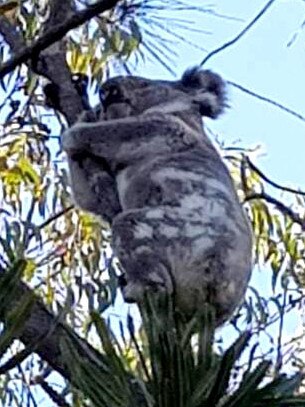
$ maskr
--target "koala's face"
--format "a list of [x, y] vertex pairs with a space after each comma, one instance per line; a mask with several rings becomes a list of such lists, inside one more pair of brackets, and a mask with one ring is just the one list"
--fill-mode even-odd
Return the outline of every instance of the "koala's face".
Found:
[[148, 80], [143, 78], [131, 77], [119, 77], [117, 78], [111, 79], [103, 85], [104, 97], [103, 106], [106, 119], [115, 119], [130, 116], [134, 116], [139, 115], [149, 109], [164, 103], [173, 102], [178, 98], [185, 96], [185, 92], [180, 90], [175, 87], [175, 82], [158, 81]]
[[139, 115], [147, 111], [171, 112], [188, 111], [212, 118], [215, 118], [221, 114], [226, 106], [226, 89], [225, 84], [219, 75], [207, 70], [200, 70], [195, 68], [186, 71], [181, 80], [173, 81], [151, 80], [139, 77], [117, 77], [109, 80], [102, 86], [105, 98], [103, 104], [104, 116], [105, 120], [122, 118], [122, 117]]

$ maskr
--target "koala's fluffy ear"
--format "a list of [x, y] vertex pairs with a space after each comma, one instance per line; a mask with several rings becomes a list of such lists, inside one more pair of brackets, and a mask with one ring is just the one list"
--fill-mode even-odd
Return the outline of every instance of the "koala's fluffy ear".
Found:
[[183, 76], [180, 82], [180, 85], [183, 91], [189, 94], [192, 100], [192, 103], [198, 105], [200, 113], [203, 116], [214, 118], [218, 117], [224, 110], [227, 106], [226, 85], [222, 78], [218, 75], [208, 70], [201, 70], [196, 67], [186, 71]]

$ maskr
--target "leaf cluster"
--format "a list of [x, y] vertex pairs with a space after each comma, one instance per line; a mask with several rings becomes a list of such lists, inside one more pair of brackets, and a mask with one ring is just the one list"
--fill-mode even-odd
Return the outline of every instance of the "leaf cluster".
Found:
[[240, 379], [237, 385], [233, 386], [234, 368], [242, 356], [251, 336], [250, 332], [244, 332], [221, 356], [213, 351], [214, 325], [214, 312], [206, 306], [202, 313], [187, 321], [177, 314], [168, 298], [149, 296], [141, 309], [143, 323], [142, 340], [136, 339], [131, 316], [128, 322], [129, 332], [135, 351], [137, 362], [132, 368], [126, 360], [123, 348], [102, 319], [96, 314], [92, 315], [102, 346], [103, 360], [94, 362], [80, 359], [72, 351], [68, 343], [63, 345], [73, 372], [73, 381], [91, 402], [91, 406], [104, 407], [132, 407], [174, 406], [189, 407], [250, 407], [305, 406], [305, 396], [295, 396], [303, 378], [300, 373], [289, 378], [282, 374], [271, 378], [271, 362], [264, 360], [252, 369], [246, 369], [240, 373]]

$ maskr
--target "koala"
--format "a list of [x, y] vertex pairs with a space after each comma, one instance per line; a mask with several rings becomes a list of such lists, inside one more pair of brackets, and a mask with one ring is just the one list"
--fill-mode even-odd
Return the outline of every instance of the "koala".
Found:
[[217, 118], [226, 107], [226, 87], [220, 76], [210, 71], [194, 68], [187, 71], [179, 81], [151, 80], [133, 76], [111, 78], [103, 84], [104, 104], [94, 112], [90, 112], [63, 134], [62, 143], [68, 158], [72, 189], [76, 203], [82, 208], [102, 217], [110, 223], [112, 231], [112, 247], [124, 271], [122, 290], [125, 301], [141, 303], [147, 290], [163, 292], [173, 296], [177, 309], [189, 317], [205, 303], [211, 304], [215, 309], [217, 326], [228, 320], [243, 297], [250, 277], [252, 265], [252, 232], [247, 218], [240, 204], [229, 172], [204, 130], [201, 116]]

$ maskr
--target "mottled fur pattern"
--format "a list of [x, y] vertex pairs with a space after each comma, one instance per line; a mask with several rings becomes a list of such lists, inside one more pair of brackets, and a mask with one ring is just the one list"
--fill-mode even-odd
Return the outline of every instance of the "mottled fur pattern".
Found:
[[100, 216], [111, 224], [113, 237], [113, 248], [125, 272], [125, 284], [122, 289], [125, 300], [140, 302], [146, 289], [162, 291], [174, 295], [177, 307], [189, 316], [205, 302], [215, 305], [218, 325], [228, 319], [243, 297], [251, 273], [251, 231], [247, 219], [239, 202], [229, 173], [216, 150], [203, 130], [201, 116], [216, 118], [226, 106], [225, 87], [221, 77], [211, 72], [194, 69], [186, 72], [180, 81], [173, 82], [150, 80], [137, 77], [118, 77], [107, 81], [103, 87], [105, 94], [103, 109], [89, 113], [63, 135], [63, 147], [68, 155], [72, 188], [76, 202], [79, 206]]

